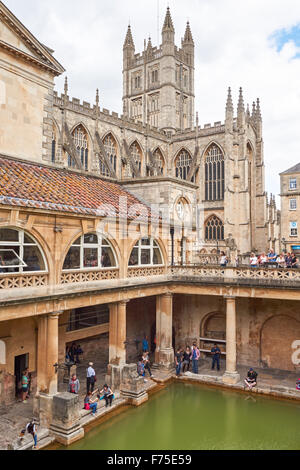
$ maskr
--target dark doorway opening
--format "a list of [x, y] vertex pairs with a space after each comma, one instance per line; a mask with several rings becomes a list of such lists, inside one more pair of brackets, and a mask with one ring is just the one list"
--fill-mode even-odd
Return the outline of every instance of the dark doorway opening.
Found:
[[15, 369], [16, 389], [16, 396], [17, 398], [20, 394], [22, 390], [22, 382], [21, 384], [22, 379], [22, 375], [25, 370], [29, 367], [29, 354], [19, 356], [15, 357]]

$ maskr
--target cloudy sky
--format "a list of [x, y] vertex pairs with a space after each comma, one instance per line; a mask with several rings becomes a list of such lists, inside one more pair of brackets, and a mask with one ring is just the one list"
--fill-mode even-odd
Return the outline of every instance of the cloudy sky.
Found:
[[[280, 193], [279, 174], [300, 161], [300, 0], [294, 0], [101, 0], [52, 0], [47, 2], [38, 0], [4, 0], [4, 2], [40, 41], [55, 50], [55, 55], [65, 68], [69, 79], [70, 95], [93, 103], [96, 87], [100, 89], [102, 107], [121, 113], [122, 109], [122, 48], [129, 21], [132, 27], [137, 53], [143, 49], [144, 39], [151, 35], [154, 46], [158, 43], [158, 23], [160, 29], [169, 3], [176, 31], [176, 41], [178, 45], [184, 33], [186, 21], [190, 22], [196, 46], [196, 108], [199, 112], [201, 125], [220, 120], [224, 121], [227, 87], [232, 86], [235, 104], [237, 104], [239, 86], [243, 86], [245, 102], [250, 104], [259, 96], [261, 100], [264, 125], [266, 176], [267, 190], [276, 194]], [[57, 90], [62, 91], [63, 77], [57, 80]]]

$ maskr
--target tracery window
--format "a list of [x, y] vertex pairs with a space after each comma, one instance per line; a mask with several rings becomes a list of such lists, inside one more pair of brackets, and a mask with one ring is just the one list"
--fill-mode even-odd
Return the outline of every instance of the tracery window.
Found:
[[[112, 166], [115, 172], [117, 172], [117, 146], [114, 137], [110, 134], [104, 138], [103, 142], [107, 157], [109, 159]], [[107, 167], [104, 162], [100, 159], [100, 171], [101, 175], [109, 177], [110, 176], [111, 176], [109, 171]]]
[[205, 235], [206, 241], [223, 241], [224, 239], [224, 225], [222, 221], [216, 216], [214, 215], [209, 218], [206, 223], [205, 230]]
[[181, 179], [183, 180], [187, 180], [189, 172], [191, 167], [192, 161], [192, 159], [190, 155], [186, 150], [182, 150], [178, 156], [176, 160], [176, 177]]
[[154, 153], [154, 158], [156, 165], [157, 176], [163, 176], [164, 174], [164, 159], [159, 149], [155, 149], [157, 150]]
[[[130, 152], [135, 163], [140, 172], [141, 172], [142, 166], [142, 153], [139, 145], [135, 142], [131, 145], [130, 150]], [[132, 175], [133, 177], [135, 176], [133, 175]]]
[[[88, 170], [88, 160], [89, 154], [88, 139], [87, 134], [84, 128], [80, 125], [74, 130], [72, 135], [77, 152], [78, 155], [81, 161], [82, 166], [87, 172]], [[76, 164], [76, 163], [73, 158], [69, 155], [68, 156], [68, 161], [69, 167], [75, 168]]]
[[129, 267], [145, 266], [158, 265], [163, 265], [163, 259], [162, 254], [160, 248], [158, 244], [154, 239], [150, 238], [143, 238], [138, 241], [133, 250], [130, 257], [129, 263]]
[[69, 270], [101, 269], [117, 267], [116, 257], [111, 245], [105, 238], [97, 234], [91, 233], [82, 236], [77, 239], [70, 249], [65, 259], [63, 269], [64, 271]]
[[213, 144], [208, 150], [206, 155], [205, 166], [205, 197], [206, 201], [219, 201], [224, 200], [225, 188], [225, 165], [224, 156], [221, 150], [217, 145]]
[[0, 274], [11, 273], [36, 272], [47, 271], [45, 258], [40, 248], [33, 238], [28, 235], [22, 230], [4, 229], [0, 229]]

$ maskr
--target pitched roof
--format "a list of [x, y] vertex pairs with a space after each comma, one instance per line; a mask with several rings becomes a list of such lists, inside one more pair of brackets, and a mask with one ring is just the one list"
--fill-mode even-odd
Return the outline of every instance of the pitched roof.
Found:
[[[117, 184], [100, 178], [64, 169], [58, 169], [46, 166], [18, 161], [0, 156], [0, 204], [21, 207], [51, 210], [62, 212], [98, 216], [115, 216], [126, 217], [130, 220], [134, 220], [139, 214], [141, 220], [146, 222], [151, 215], [149, 207]], [[138, 204], [140, 210], [135, 211], [132, 206]]]
[[291, 168], [281, 173], [282, 175], [284, 174], [288, 174], [299, 173], [300, 171], [300, 163], [297, 164]]

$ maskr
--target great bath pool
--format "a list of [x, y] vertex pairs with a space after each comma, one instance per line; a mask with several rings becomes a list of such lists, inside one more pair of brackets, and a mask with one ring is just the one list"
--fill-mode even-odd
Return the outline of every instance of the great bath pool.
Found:
[[150, 401], [139, 408], [130, 408], [90, 431], [83, 440], [71, 446], [68, 450], [249, 450], [300, 450], [300, 404], [293, 402], [275, 400], [254, 395], [238, 393], [201, 386], [175, 383], [150, 397]]

